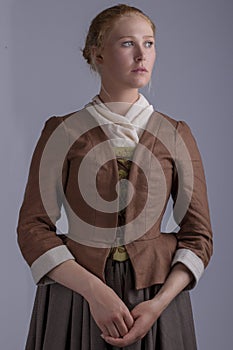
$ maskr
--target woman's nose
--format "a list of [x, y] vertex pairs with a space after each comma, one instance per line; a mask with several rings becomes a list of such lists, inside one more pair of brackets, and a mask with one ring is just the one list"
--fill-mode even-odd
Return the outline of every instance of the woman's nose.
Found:
[[145, 59], [144, 55], [141, 55], [134, 58], [136, 59], [134, 60], [139, 61], [144, 61]]
[[135, 61], [140, 61], [145, 60], [145, 56], [144, 49], [142, 47], [138, 46], [135, 52]]

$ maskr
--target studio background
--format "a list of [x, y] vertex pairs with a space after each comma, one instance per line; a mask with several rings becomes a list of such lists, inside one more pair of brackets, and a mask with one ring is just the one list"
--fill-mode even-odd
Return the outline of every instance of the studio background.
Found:
[[[46, 119], [53, 115], [62, 115], [82, 108], [99, 90], [99, 80], [90, 71], [82, 56], [80, 49], [84, 45], [84, 41], [91, 19], [103, 9], [119, 3], [115, 1], [42, 0], [38, 1], [20, 0], [0, 0], [0, 92], [1, 132], [0, 141], [1, 163], [1, 243], [0, 266], [1, 281], [0, 294], [0, 348], [6, 350], [23, 350], [35, 293], [35, 286], [28, 268], [21, 255], [16, 240], [16, 225], [26, 183], [32, 153]], [[199, 350], [215, 350], [232, 348], [233, 340], [232, 323], [233, 305], [232, 301], [233, 289], [232, 268], [233, 270], [232, 191], [233, 169], [232, 165], [233, 99], [233, 0], [147, 0], [143, 1], [129, 1], [128, 4], [139, 7], [155, 21], [157, 28], [157, 58], [150, 92], [146, 87], [142, 91], [156, 109], [178, 120], [185, 120], [191, 128], [200, 149], [205, 169], [212, 225], [214, 234], [214, 255], [204, 275], [197, 286], [191, 293]]]

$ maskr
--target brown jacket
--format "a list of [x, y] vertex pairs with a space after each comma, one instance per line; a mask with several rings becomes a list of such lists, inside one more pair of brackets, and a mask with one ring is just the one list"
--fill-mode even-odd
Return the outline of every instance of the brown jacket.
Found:
[[[105, 211], [98, 202], [99, 198], [96, 194], [90, 199], [95, 201], [95, 206], [89, 205], [79, 187], [78, 174], [85, 156], [96, 146], [103, 144], [102, 151], [97, 149], [86, 158], [83, 183], [86, 191], [90, 196], [94, 178], [99, 196], [109, 203], [117, 199], [116, 185], [118, 181], [118, 171], [116, 159], [105, 132], [106, 125], [99, 126], [93, 117], [86, 109], [61, 117], [51, 117], [46, 123], [33, 154], [24, 198], [19, 217], [18, 228], [18, 242], [23, 255], [30, 267], [35, 260], [51, 249], [65, 244], [78, 263], [105, 281], [104, 276], [105, 263], [110, 251], [113, 234], [106, 236], [106, 230], [117, 228], [117, 210]], [[129, 178], [135, 190], [126, 209], [126, 234], [129, 238], [125, 245], [133, 266], [136, 289], [144, 288], [157, 283], [163, 283], [170, 270], [172, 260], [177, 249], [182, 248], [189, 249], [198, 256], [206, 267], [212, 254], [212, 233], [210, 221], [205, 178], [201, 157], [194, 138], [187, 124], [182, 121], [177, 121], [158, 112], [153, 112], [135, 150]], [[162, 233], [160, 229], [162, 220], [170, 195], [174, 202], [174, 217], [179, 227], [178, 232]], [[64, 205], [69, 223], [69, 230], [67, 235], [56, 234], [56, 222], [59, 218], [62, 202]], [[60, 142], [51, 143], [52, 153], [44, 158], [47, 145], [55, 131]], [[96, 175], [91, 167], [95, 162], [100, 167]], [[46, 178], [48, 182], [43, 189], [41, 182]], [[106, 155], [110, 159], [105, 162], [103, 159]], [[101, 237], [101, 227], [105, 233]], [[64, 142], [67, 152], [64, 154]], [[41, 162], [45, 165], [41, 171]], [[142, 236], [138, 230], [142, 230]]]

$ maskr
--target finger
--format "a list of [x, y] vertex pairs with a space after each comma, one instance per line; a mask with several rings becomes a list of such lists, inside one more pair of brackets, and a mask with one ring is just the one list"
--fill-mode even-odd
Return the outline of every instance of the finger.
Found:
[[116, 318], [114, 321], [115, 324], [119, 332], [120, 336], [122, 336], [126, 335], [131, 328], [134, 323], [134, 320], [132, 316], [129, 311], [124, 313], [122, 318], [118, 319]]
[[120, 348], [124, 347], [129, 346], [136, 343], [137, 341], [141, 339], [142, 338], [138, 338], [131, 340], [126, 340], [122, 338], [115, 338], [108, 336], [104, 336], [104, 335], [102, 336], [106, 343], [107, 342], [109, 344], [118, 348]]
[[131, 316], [132, 316], [134, 320], [140, 316], [140, 312], [137, 307], [138, 305], [133, 309], [131, 311]]
[[134, 319], [132, 315], [129, 313], [127, 313], [124, 317], [124, 321], [129, 331], [131, 329], [134, 323]]
[[111, 323], [105, 326], [107, 328], [108, 334], [109, 335], [114, 338], [119, 338], [120, 336], [119, 332], [115, 324], [113, 323]]
[[102, 332], [103, 335], [106, 336], [110, 336], [110, 335], [107, 328], [105, 326], [101, 326], [100, 328]]
[[115, 321], [115, 324], [117, 328], [120, 335], [120, 336], [124, 337], [123, 336], [127, 334], [129, 330], [125, 322], [124, 323], [124, 319], [117, 321]]
[[131, 344], [141, 339], [143, 335], [144, 331], [142, 328], [140, 323], [138, 323], [135, 321], [134, 325], [124, 337], [125, 338], [123, 338], [126, 345], [123, 346], [125, 346], [129, 344]]
[[134, 325], [131, 329], [123, 338], [119, 338], [115, 339], [111, 337], [108, 336], [104, 337], [105, 341], [114, 346], [122, 347], [130, 345], [136, 342], [141, 339], [144, 335], [144, 331], [141, 329], [140, 322], [135, 321]]

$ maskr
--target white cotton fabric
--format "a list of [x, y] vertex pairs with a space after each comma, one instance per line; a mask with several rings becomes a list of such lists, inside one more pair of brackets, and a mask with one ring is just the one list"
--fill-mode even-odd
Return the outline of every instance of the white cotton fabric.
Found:
[[[138, 142], [140, 137], [145, 129], [149, 119], [154, 110], [153, 106], [149, 103], [147, 99], [139, 92], [139, 97], [137, 101], [131, 105], [129, 109], [125, 115], [122, 115], [112, 112], [110, 108], [111, 104], [107, 104], [103, 103], [97, 95], [91, 99], [93, 100], [84, 107], [93, 115], [100, 125], [104, 124], [108, 124], [108, 127], [104, 129], [107, 135], [110, 140], [112, 146], [116, 147], [120, 147], [129, 146], [135, 147]], [[117, 103], [125, 103], [123, 102], [114, 102]]]
[[49, 278], [46, 274], [52, 270], [54, 268], [64, 262], [68, 260], [75, 260], [74, 256], [73, 256], [69, 250], [65, 245], [60, 245], [62, 246], [55, 247], [47, 251], [36, 259], [31, 266], [31, 272], [35, 283], [38, 284], [49, 284], [54, 282], [53, 280]]
[[192, 273], [194, 277], [194, 279], [191, 284], [191, 287], [194, 288], [198, 283], [200, 279], [204, 272], [204, 265], [202, 261], [195, 253], [188, 249], [178, 249], [176, 252], [172, 262], [171, 266], [173, 266], [177, 263], [181, 263], [185, 265]]

